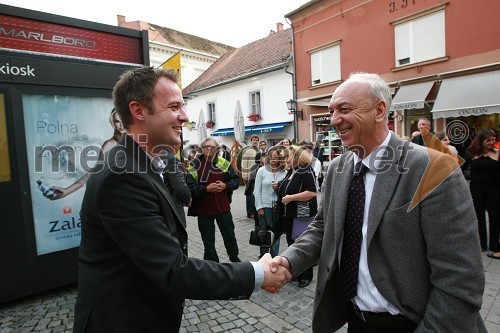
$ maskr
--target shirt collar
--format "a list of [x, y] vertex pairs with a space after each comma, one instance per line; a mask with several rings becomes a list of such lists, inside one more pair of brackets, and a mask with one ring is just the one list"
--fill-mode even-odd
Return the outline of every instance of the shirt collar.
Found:
[[166, 166], [160, 156], [153, 157], [148, 154], [147, 155], [151, 162], [154, 168], [153, 169], [156, 173], [161, 174], [162, 174]]
[[[385, 150], [384, 148], [388, 146], [391, 136], [391, 131], [388, 131], [388, 133], [382, 144], [374, 149], [372, 153], [371, 153], [362, 160], [362, 163], [370, 170], [370, 166], [374, 167], [377, 171], [379, 166], [381, 162], [381, 158], [377, 156], [381, 152]], [[360, 159], [358, 155], [354, 154], [354, 166], [358, 163]], [[373, 152], [377, 152], [374, 156]]]

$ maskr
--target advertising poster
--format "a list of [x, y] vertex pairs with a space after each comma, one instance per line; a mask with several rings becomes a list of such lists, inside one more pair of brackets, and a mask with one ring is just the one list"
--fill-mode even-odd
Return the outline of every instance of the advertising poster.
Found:
[[7, 130], [5, 108], [5, 102], [4, 95], [0, 93], [0, 182], [6, 182], [11, 181], [11, 174], [9, 153], [8, 142]]
[[85, 189], [85, 184], [91, 168], [95, 164], [104, 144], [112, 141], [116, 132], [112, 114], [113, 108], [112, 98], [48, 95], [23, 95], [23, 108], [29, 169], [29, 174], [36, 241], [37, 254], [40, 255], [80, 246], [81, 226], [79, 212]]

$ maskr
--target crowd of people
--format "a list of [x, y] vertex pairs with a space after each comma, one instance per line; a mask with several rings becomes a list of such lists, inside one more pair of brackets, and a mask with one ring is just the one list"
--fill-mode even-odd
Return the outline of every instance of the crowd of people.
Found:
[[[269, 148], [257, 135], [250, 136], [248, 146], [236, 141], [230, 150], [209, 136], [178, 158], [182, 124], [188, 121], [175, 71], [145, 67], [130, 70], [121, 76], [113, 91], [114, 104], [126, 134], [102, 157], [109, 163], [89, 176], [81, 211], [82, 236], [79, 258], [78, 294], [75, 309], [74, 332], [130, 331], [179, 332], [185, 299], [242, 299], [261, 289], [274, 293], [295, 279], [300, 287], [308, 286], [313, 278], [313, 267], [318, 266], [312, 325], [313, 332], [334, 332], [347, 323], [349, 332], [487, 332], [480, 314], [484, 284], [481, 250], [489, 247], [491, 258], [500, 259], [498, 239], [499, 159], [496, 134], [489, 130], [480, 131], [469, 147], [471, 174], [470, 189], [445, 136], [430, 135], [430, 122], [422, 118], [415, 144], [403, 140], [389, 130], [386, 119], [392, 100], [388, 84], [376, 74], [354, 73], [336, 89], [330, 100], [331, 125], [339, 135], [347, 151], [331, 161], [327, 173], [323, 174], [321, 145], [307, 140], [292, 143], [288, 138]], [[274, 235], [269, 244], [256, 246], [255, 261], [246, 262], [240, 259], [231, 209], [233, 192], [240, 186], [245, 187], [247, 217], [254, 220], [255, 228], [268, 228]], [[204, 260], [188, 257], [185, 206], [189, 215], [196, 217], [204, 248]], [[230, 262], [220, 262], [215, 245], [216, 222]], [[279, 254], [281, 234], [289, 245]], [[487, 236], [484, 216], [489, 213], [489, 240]], [[318, 205], [319, 190], [322, 204]]]
[[477, 220], [478, 232], [482, 251], [491, 251], [486, 255], [493, 259], [500, 259], [500, 207], [498, 203], [500, 203], [500, 136], [495, 128], [480, 129], [467, 147], [464, 153], [460, 156], [456, 147], [452, 145], [449, 135], [444, 131], [433, 133], [431, 129], [431, 121], [427, 118], [421, 118], [418, 122], [418, 131], [411, 141], [419, 145], [424, 146], [449, 154], [455, 158], [457, 163], [461, 168], [466, 179], [470, 181], [469, 187], [472, 197]]

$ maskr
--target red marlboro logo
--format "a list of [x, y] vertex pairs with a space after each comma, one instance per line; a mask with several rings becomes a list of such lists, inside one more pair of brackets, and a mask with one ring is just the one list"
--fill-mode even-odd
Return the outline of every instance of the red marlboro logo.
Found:
[[72, 212], [72, 208], [70, 207], [64, 207], [63, 209], [63, 213], [66, 214], [71, 214]]

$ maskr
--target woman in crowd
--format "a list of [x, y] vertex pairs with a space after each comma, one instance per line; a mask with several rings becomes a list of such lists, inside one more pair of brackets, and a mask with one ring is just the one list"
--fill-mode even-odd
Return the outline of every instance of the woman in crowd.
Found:
[[452, 146], [449, 138], [444, 131], [440, 131], [435, 134], [435, 137], [441, 141], [449, 150], [455, 154], [458, 154], [458, 152], [456, 148], [453, 145]]
[[487, 251], [487, 243], [486, 220], [485, 215], [488, 211], [489, 223], [489, 249], [494, 252], [487, 255], [495, 259], [500, 259], [499, 226], [500, 228], [500, 171], [499, 150], [493, 147], [496, 139], [491, 131], [486, 129], [480, 131], [473, 140], [467, 151], [471, 159], [471, 178], [470, 187], [478, 222], [478, 227], [481, 247], [483, 251]]
[[[304, 220], [311, 220], [317, 213], [317, 186], [314, 171], [311, 166], [312, 154], [306, 149], [292, 145], [289, 148], [289, 155], [287, 161], [289, 168], [287, 174], [283, 180], [279, 185], [278, 192], [278, 200], [280, 213], [283, 217], [283, 224], [282, 229], [286, 236], [288, 245], [293, 244], [295, 240], [294, 223], [304, 222]], [[311, 267], [298, 276], [299, 287], [306, 287], [311, 282], [313, 275], [313, 268]]]
[[287, 147], [291, 146], [291, 142], [288, 138], [284, 138], [283, 140], [278, 143], [278, 146], [281, 146], [279, 145]]
[[[286, 164], [282, 148], [275, 146], [270, 149], [267, 155], [264, 167], [259, 168], [256, 175], [254, 192], [255, 206], [260, 226], [266, 225], [269, 229], [271, 227], [273, 220], [279, 218], [279, 214], [275, 214], [275, 209], [273, 209], [277, 203], [277, 195], [275, 191], [277, 184], [285, 178], [286, 173], [285, 166]], [[272, 257], [278, 255], [280, 244], [280, 231], [275, 229], [275, 235], [271, 248], [264, 247], [260, 247], [260, 254], [259, 259], [269, 251]]]

